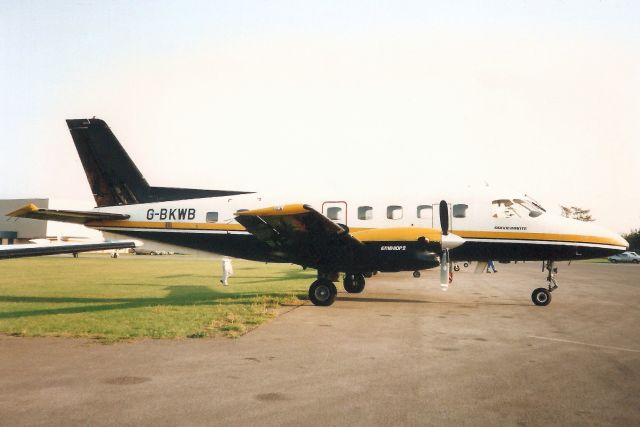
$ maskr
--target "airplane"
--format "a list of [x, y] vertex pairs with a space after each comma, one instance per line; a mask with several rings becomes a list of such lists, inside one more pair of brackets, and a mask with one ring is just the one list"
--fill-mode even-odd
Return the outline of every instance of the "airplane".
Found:
[[420, 195], [399, 200], [398, 195], [383, 203], [362, 197], [347, 200], [336, 196], [314, 200], [285, 200], [286, 196], [272, 197], [254, 192], [163, 187], [150, 186], [106, 123], [95, 118], [67, 120], [67, 124], [89, 182], [97, 207], [90, 211], [49, 210], [29, 205], [8, 214], [13, 217], [72, 222], [119, 236], [152, 241], [256, 261], [294, 264], [317, 270], [317, 279], [309, 286], [309, 299], [317, 306], [329, 306], [336, 300], [336, 285], [342, 272], [344, 289], [351, 294], [364, 291], [366, 278], [377, 272], [412, 271], [417, 278], [422, 270], [440, 267], [440, 285], [445, 291], [453, 277], [453, 262], [478, 261], [480, 269], [490, 260], [505, 261], [542, 261], [547, 274], [547, 286], [535, 289], [530, 297], [535, 305], [546, 306], [551, 302], [551, 294], [558, 286], [556, 277], [558, 261], [605, 257], [625, 251], [629, 244], [619, 235], [593, 224], [566, 218], [549, 212], [533, 198], [526, 195], [495, 197], [477, 194], [454, 201]]

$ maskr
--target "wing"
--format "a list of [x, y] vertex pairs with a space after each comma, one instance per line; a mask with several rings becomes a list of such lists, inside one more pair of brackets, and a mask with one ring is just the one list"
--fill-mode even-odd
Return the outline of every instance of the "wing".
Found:
[[126, 220], [131, 216], [121, 214], [87, 211], [58, 210], [42, 209], [33, 204], [29, 204], [6, 215], [10, 217], [25, 218], [44, 220], [49, 220], [81, 224], [85, 224], [92, 221], [107, 220]]
[[236, 220], [259, 240], [267, 244], [272, 250], [273, 255], [283, 260], [310, 267], [335, 268], [342, 265], [352, 265], [367, 256], [364, 244], [348, 233], [346, 229], [335, 223], [309, 206], [301, 205], [288, 205], [240, 212], [236, 213]]
[[121, 240], [119, 241], [91, 242], [74, 243], [28, 244], [4, 245], [0, 245], [0, 259], [25, 257], [49, 255], [55, 254], [72, 253], [101, 250], [133, 248], [140, 244], [132, 240]]

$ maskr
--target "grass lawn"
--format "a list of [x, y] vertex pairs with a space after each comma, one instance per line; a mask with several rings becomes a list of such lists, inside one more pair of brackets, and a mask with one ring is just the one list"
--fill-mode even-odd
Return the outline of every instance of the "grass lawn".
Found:
[[220, 285], [221, 263], [212, 259], [187, 256], [142, 256], [126, 255], [114, 260], [106, 255], [81, 254], [80, 258], [61, 256], [15, 259], [0, 261], [0, 333], [25, 336], [64, 336], [97, 338], [108, 342], [141, 337], [166, 338], [221, 336], [237, 337], [274, 317], [281, 304], [299, 304], [304, 299], [309, 285], [315, 278], [315, 271], [286, 264], [268, 264], [236, 260], [234, 264], [235, 275], [231, 277], [228, 288]]

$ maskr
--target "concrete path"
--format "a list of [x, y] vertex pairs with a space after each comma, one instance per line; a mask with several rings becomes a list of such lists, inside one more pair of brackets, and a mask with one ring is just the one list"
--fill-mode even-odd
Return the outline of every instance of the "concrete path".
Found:
[[0, 337], [0, 425], [456, 425], [640, 425], [640, 266], [597, 264], [560, 265], [559, 286], [549, 307], [534, 307], [529, 299], [532, 288], [544, 286], [545, 280], [538, 263], [498, 266], [499, 274], [472, 274], [471, 269], [458, 274], [449, 292], [440, 292], [436, 271], [414, 280], [409, 273], [380, 275], [368, 281], [365, 292], [358, 295], [341, 294], [335, 304], [327, 309], [308, 305], [294, 309], [240, 339], [149, 340], [111, 345], [73, 339]]

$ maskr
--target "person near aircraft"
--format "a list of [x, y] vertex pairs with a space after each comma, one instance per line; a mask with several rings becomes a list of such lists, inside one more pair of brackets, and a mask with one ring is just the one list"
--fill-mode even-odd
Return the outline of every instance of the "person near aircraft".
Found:
[[497, 273], [497, 271], [494, 264], [493, 260], [489, 260], [487, 266], [487, 273], [491, 273], [490, 269], [491, 271], [492, 269], [493, 273]]
[[234, 274], [231, 259], [225, 256], [222, 260], [222, 277], [220, 280], [223, 286], [228, 286], [228, 278], [232, 275]]

